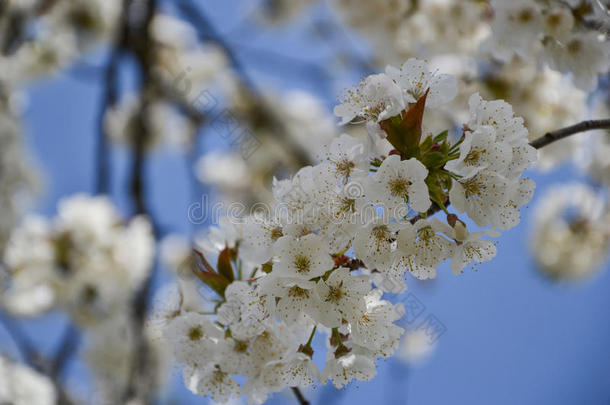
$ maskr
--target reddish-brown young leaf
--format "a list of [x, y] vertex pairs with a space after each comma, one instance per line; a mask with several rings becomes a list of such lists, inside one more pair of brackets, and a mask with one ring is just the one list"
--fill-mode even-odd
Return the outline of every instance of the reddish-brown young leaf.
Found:
[[422, 134], [422, 127], [423, 117], [425, 109], [425, 104], [429, 90], [407, 110], [403, 111], [400, 116], [393, 117], [384, 121], [380, 122], [381, 128], [386, 132], [388, 141], [400, 152], [402, 157], [406, 159], [417, 156]]
[[235, 277], [233, 267], [231, 263], [231, 249], [227, 247], [219, 254], [217, 265], [217, 269], [219, 274], [225, 278], [231, 283]]

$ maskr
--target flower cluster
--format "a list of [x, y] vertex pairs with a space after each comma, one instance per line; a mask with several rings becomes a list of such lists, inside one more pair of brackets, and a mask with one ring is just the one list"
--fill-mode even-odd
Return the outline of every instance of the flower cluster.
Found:
[[515, 1], [492, 0], [491, 3], [495, 16], [491, 26], [493, 33], [485, 46], [490, 47], [495, 56], [503, 60], [510, 60], [514, 54], [524, 59], [540, 59], [556, 71], [572, 74], [576, 85], [584, 90], [590, 90], [595, 87], [598, 75], [606, 72], [610, 66], [610, 46], [605, 36], [590, 28], [598, 21], [607, 21], [608, 6], [597, 0], [539, 1], [521, 0]]
[[[403, 307], [383, 299], [384, 292], [400, 293], [406, 289], [405, 280], [407, 273], [419, 279], [434, 278], [439, 265], [449, 258], [453, 272], [459, 275], [467, 265], [492, 260], [497, 249], [487, 236], [497, 236], [496, 229], [507, 230], [519, 222], [519, 207], [529, 201], [535, 184], [520, 175], [536, 160], [536, 152], [527, 142], [528, 133], [521, 118], [515, 116], [510, 105], [501, 100], [485, 101], [477, 93], [470, 98], [470, 118], [456, 142], [449, 142], [448, 130], [436, 135], [427, 132], [423, 124], [424, 113], [449, 101], [456, 95], [456, 82], [451, 76], [431, 71], [425, 61], [410, 59], [399, 68], [388, 67], [386, 73], [369, 76], [348, 94], [334, 110], [344, 123], [365, 121], [371, 137], [368, 143], [345, 134], [333, 140], [321, 155], [319, 164], [302, 168], [290, 179], [273, 181], [274, 204], [238, 222], [224, 221], [210, 232], [209, 240], [188, 259], [196, 275], [216, 296], [205, 305], [192, 298], [193, 290], [183, 289], [177, 306], [165, 313], [165, 336], [184, 369], [184, 382], [191, 391], [222, 401], [241, 393], [257, 404], [287, 386], [303, 386], [330, 381], [339, 388], [354, 380], [369, 380], [374, 376], [377, 358], [391, 356], [397, 348], [403, 329], [393, 323], [403, 315]], [[313, 360], [312, 342], [317, 331], [326, 333], [326, 366], [320, 371]], [[485, 230], [470, 233], [466, 227], [467, 217]], [[427, 217], [440, 209], [446, 213], [446, 221]], [[241, 387], [234, 376], [243, 376], [248, 379]], [[450, 212], [451, 204], [462, 216]], [[388, 152], [380, 155], [383, 144]], [[209, 264], [215, 256], [217, 266]]]
[[[16, 109], [16, 94], [6, 94], [0, 84], [0, 205], [1, 214], [0, 218], [0, 256], [3, 252], [11, 231], [18, 221], [25, 204], [30, 198], [37, 185], [36, 173], [28, 166], [29, 160], [25, 153], [20, 135], [21, 130]], [[2, 284], [0, 280], [0, 289]]]
[[567, 184], [552, 189], [544, 195], [535, 210], [535, 220], [531, 248], [532, 252], [541, 271], [549, 277], [558, 280], [577, 280], [585, 278], [597, 270], [607, 257], [610, 246], [610, 214], [608, 210], [607, 196], [584, 184]]
[[52, 222], [36, 216], [27, 217], [22, 224], [13, 231], [4, 255], [4, 261], [12, 273], [7, 292], [2, 297], [2, 305], [11, 312], [22, 315], [34, 315], [57, 305], [64, 307], [77, 322], [86, 324], [105, 319], [117, 312], [122, 312], [151, 269], [154, 247], [154, 243], [151, 226], [147, 220], [141, 217], [134, 218], [129, 224], [124, 224], [111, 202], [103, 197], [91, 197], [84, 195], [76, 195], [60, 202], [57, 216]]
[[63, 68], [76, 59], [82, 51], [89, 49], [101, 40], [110, 37], [118, 23], [121, 9], [121, 2], [117, 0], [60, 0], [41, 4], [35, 1], [10, 2], [3, 4], [3, 12], [0, 16], [1, 37], [2, 43], [6, 45], [4, 55], [0, 60], [2, 68], [0, 79], [11, 78], [19, 82], [50, 73], [57, 69]]

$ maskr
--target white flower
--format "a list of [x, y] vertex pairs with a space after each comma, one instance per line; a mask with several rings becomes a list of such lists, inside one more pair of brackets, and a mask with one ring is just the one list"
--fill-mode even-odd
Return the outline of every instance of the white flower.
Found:
[[51, 380], [45, 376], [25, 366], [13, 363], [0, 356], [0, 403], [19, 405], [29, 405], [33, 404], [40, 405], [49, 405], [56, 404], [57, 396], [54, 386]]
[[218, 322], [230, 328], [233, 337], [237, 339], [247, 339], [258, 335], [264, 331], [265, 326], [263, 321], [269, 318], [272, 307], [269, 306], [273, 303], [266, 296], [260, 295], [254, 286], [250, 286], [247, 282], [241, 281], [235, 281], [229, 285], [225, 291], [225, 297], [226, 301], [218, 308]]
[[610, 43], [606, 40], [601, 40], [599, 34], [593, 31], [591, 32], [580, 32], [574, 33], [564, 40], [560, 41], [549, 41], [545, 47], [545, 51], [544, 56], [552, 69], [565, 73], [572, 73], [574, 84], [579, 88], [585, 91], [593, 90], [597, 84], [597, 76], [606, 72], [610, 67]]
[[435, 218], [428, 220], [422, 219], [417, 221], [414, 225], [407, 224], [404, 229], [399, 232], [397, 244], [403, 263], [414, 276], [419, 279], [435, 278], [436, 274], [436, 267], [444, 260], [452, 255], [454, 247], [453, 243], [441, 235], [441, 233], [447, 233], [449, 226]]
[[231, 397], [239, 395], [239, 384], [226, 372], [221, 369], [217, 364], [211, 363], [196, 365], [186, 365], [183, 371], [183, 377], [186, 387], [193, 393], [204, 396], [209, 394], [215, 402], [226, 403]]
[[375, 280], [379, 276], [375, 273], [373, 279], [376, 285], [386, 291], [397, 293], [403, 292], [406, 288], [403, 278], [403, 272], [401, 265], [400, 258], [395, 251], [395, 242], [398, 231], [408, 225], [401, 222], [395, 222], [389, 223], [388, 218], [378, 217], [363, 227], [359, 229], [353, 242], [353, 248], [356, 257], [363, 261], [366, 267], [371, 271], [376, 270], [380, 273], [381, 280]]
[[544, 194], [535, 208], [535, 217], [531, 248], [532, 253], [540, 270], [549, 277], [556, 280], [581, 280], [591, 276], [602, 267], [602, 263], [607, 260], [610, 247], [610, 215], [608, 211], [607, 201], [602, 194], [597, 193], [593, 188], [584, 184], [566, 184], [553, 188]]
[[350, 321], [356, 319], [364, 311], [365, 307], [364, 295], [370, 291], [370, 285], [365, 276], [351, 276], [348, 268], [339, 268], [331, 273], [327, 280], [320, 279], [314, 289], [314, 290], [322, 304], [318, 316], [317, 320], [325, 326], [331, 328], [340, 326], [343, 319]]
[[535, 183], [530, 178], [522, 178], [512, 182], [507, 189], [512, 191], [506, 204], [496, 207], [498, 215], [493, 217], [492, 218], [491, 226], [498, 229], [508, 230], [520, 223], [520, 213], [519, 208], [529, 202], [532, 198], [535, 187]]
[[504, 61], [510, 60], [515, 53], [524, 59], [528, 59], [536, 49], [543, 29], [541, 18], [541, 11], [539, 5], [535, 2], [527, 0], [514, 0], [510, 1], [498, 0], [492, 0], [491, 4], [494, 14], [494, 19], [491, 25], [493, 33], [490, 43], [494, 56]]
[[334, 386], [339, 389], [346, 385], [353, 379], [360, 381], [370, 381], [376, 374], [376, 362], [375, 355], [363, 349], [353, 348], [352, 351], [338, 358], [337, 359], [331, 349], [327, 354], [326, 365], [322, 373], [322, 381], [330, 379]]
[[386, 67], [386, 74], [398, 84], [402, 90], [405, 103], [414, 103], [420, 99], [426, 92], [429, 88], [429, 92], [426, 101], [426, 107], [433, 108], [449, 102], [454, 99], [457, 94], [457, 83], [454, 77], [448, 74], [439, 74], [431, 71], [426, 61], [410, 58], [402, 65], [400, 69], [390, 66]]
[[212, 323], [208, 317], [195, 312], [185, 312], [170, 320], [164, 331], [164, 337], [169, 344], [177, 361], [190, 364], [197, 363], [199, 358], [212, 356], [215, 352], [217, 343], [224, 338], [224, 332], [217, 326]]
[[366, 197], [374, 204], [384, 206], [384, 213], [397, 220], [404, 218], [408, 212], [408, 205], [413, 209], [419, 212], [426, 212], [431, 204], [427, 186], [425, 182], [428, 172], [425, 166], [415, 158], [401, 161], [399, 155], [391, 155], [385, 159], [374, 176], [370, 176], [363, 181], [364, 188]]
[[244, 236], [239, 248], [240, 257], [255, 264], [262, 264], [267, 262], [272, 258], [273, 252], [273, 245], [283, 234], [283, 230], [279, 221], [273, 218], [265, 218], [258, 215], [254, 215], [247, 218], [244, 228]]
[[6, 261], [14, 274], [7, 300], [13, 301], [7, 305], [18, 311], [23, 297], [28, 296], [39, 310], [43, 307], [37, 301], [43, 300], [46, 305], [54, 304], [54, 298], [80, 323], [88, 323], [101, 320], [123, 310], [132, 296], [149, 274], [154, 253], [154, 240], [149, 222], [144, 217], [137, 217], [127, 224], [123, 225], [117, 211], [106, 197], [94, 197], [78, 194], [60, 201], [58, 215], [51, 223], [35, 222], [25, 223], [23, 232], [18, 228], [6, 252]]
[[458, 212], [466, 212], [469, 217], [479, 226], [483, 227], [499, 223], [499, 207], [504, 206], [509, 203], [509, 199], [513, 194], [514, 186], [503, 177], [491, 171], [484, 170], [471, 177], [460, 179], [454, 182], [449, 194], [450, 200], [452, 204]]
[[86, 241], [100, 241], [105, 244], [112, 235], [109, 231], [116, 225], [120, 224], [120, 218], [115, 208], [107, 198], [103, 197], [93, 197], [83, 194], [78, 194], [61, 200], [58, 204], [58, 216], [56, 221], [59, 232], [69, 232], [74, 235], [74, 239]]
[[495, 132], [497, 142], [506, 142], [512, 144], [528, 137], [528, 132], [523, 123], [523, 118], [515, 116], [511, 105], [502, 100], [495, 100], [489, 101], [483, 100], [479, 94], [475, 93], [469, 99], [470, 119], [467, 125], [471, 130], [475, 130], [481, 126], [491, 126]]
[[526, 139], [521, 139], [523, 140], [513, 142], [512, 149], [512, 159], [506, 170], [503, 174], [508, 179], [514, 179], [519, 178], [524, 171], [536, 163], [538, 154], [536, 149], [530, 145]]
[[362, 141], [343, 133], [342, 135], [332, 141], [321, 161], [328, 164], [329, 169], [336, 178], [344, 183], [347, 183], [348, 178], [355, 178], [367, 176], [370, 164], [368, 147]]
[[216, 254], [228, 247], [233, 249], [239, 241], [243, 238], [243, 221], [227, 216], [219, 219], [217, 226], [210, 227], [206, 239], [198, 242], [205, 253]]
[[319, 300], [313, 289], [316, 283], [312, 281], [304, 281], [300, 279], [280, 278], [270, 275], [262, 278], [258, 283], [261, 287], [261, 293], [278, 298], [275, 308], [275, 313], [278, 318], [290, 325], [297, 323], [310, 324], [319, 310]]
[[376, 74], [369, 76], [353, 89], [348, 91], [342, 103], [334, 108], [334, 114], [342, 119], [341, 124], [348, 123], [357, 117], [361, 118], [367, 121], [374, 121], [379, 122], [397, 115], [405, 108], [401, 89], [391, 78], [384, 74]]
[[359, 318], [351, 323], [350, 334], [350, 338], [358, 345], [376, 352], [385, 357], [390, 356], [397, 347], [401, 336], [404, 330], [398, 326], [392, 323], [401, 318], [405, 312], [402, 304], [392, 305], [389, 301], [381, 300], [382, 290], [373, 290], [365, 297], [366, 305], [366, 309]]
[[555, 7], [550, 9], [545, 13], [543, 21], [545, 33], [548, 36], [558, 40], [564, 39], [572, 30], [574, 26], [574, 17], [571, 10], [566, 7]]
[[[317, 198], [318, 205], [320, 213], [318, 217], [318, 233], [328, 245], [330, 252], [342, 252], [348, 247], [350, 242], [360, 227], [364, 224], [368, 222], [370, 217], [376, 214], [375, 210], [363, 197], [364, 190], [362, 185], [357, 181], [353, 181], [344, 186], [335, 186], [320, 194]], [[320, 179], [321, 182], [325, 180]]]
[[397, 355], [399, 359], [409, 364], [420, 364], [430, 356], [434, 349], [435, 345], [431, 342], [425, 328], [420, 328], [406, 333], [403, 338]]
[[450, 266], [454, 274], [458, 274], [463, 272], [464, 267], [473, 262], [480, 263], [488, 261], [494, 258], [498, 250], [492, 241], [481, 239], [482, 236], [492, 236], [496, 237], [500, 235], [498, 232], [490, 231], [485, 231], [469, 233], [466, 227], [462, 222], [458, 220], [453, 228], [453, 232], [447, 235], [456, 240], [456, 244], [454, 247], [454, 252], [451, 258]]
[[310, 234], [298, 239], [292, 236], [284, 236], [278, 239], [274, 246], [274, 252], [275, 260], [272, 275], [276, 277], [284, 277], [295, 278], [301, 280], [309, 280], [322, 275], [333, 268], [333, 261], [323, 240], [318, 235]]
[[502, 173], [506, 170], [512, 159], [512, 149], [510, 145], [506, 143], [496, 141], [495, 132], [492, 127], [487, 126], [483, 126], [473, 131], [469, 131], [465, 133], [464, 139], [460, 146], [460, 155], [458, 159], [448, 162], [445, 166], [447, 170], [466, 177], [469, 177], [484, 169], [487, 169], [498, 173]]
[[316, 202], [315, 196], [318, 192], [318, 187], [330, 187], [327, 183], [322, 184], [316, 183], [316, 177], [322, 174], [324, 169], [320, 166], [307, 166], [300, 169], [291, 179], [281, 180], [274, 179], [273, 184], [273, 195], [275, 199], [274, 214], [278, 216], [282, 223], [286, 234], [290, 234], [289, 230], [290, 226], [301, 226], [312, 227], [316, 224], [318, 212], [315, 202]]
[[240, 340], [230, 337], [220, 340], [215, 352], [213, 356], [199, 356], [204, 358], [207, 357], [208, 361], [215, 360], [220, 368], [228, 374], [237, 374], [249, 377], [256, 375], [257, 369], [256, 361], [249, 351], [251, 341], [247, 340]]
[[320, 380], [320, 372], [318, 368], [311, 358], [303, 353], [298, 352], [292, 354], [285, 359], [270, 362], [266, 364], [262, 371], [262, 378], [269, 387], [279, 387], [278, 391], [287, 386], [294, 387], [306, 387], [312, 385], [316, 380]]

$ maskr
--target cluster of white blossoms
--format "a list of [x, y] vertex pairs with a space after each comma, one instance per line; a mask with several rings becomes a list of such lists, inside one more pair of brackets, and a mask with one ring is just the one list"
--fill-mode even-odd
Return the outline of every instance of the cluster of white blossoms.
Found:
[[44, 2], [28, 1], [4, 1], [0, 22], [0, 38], [4, 47], [0, 62], [2, 69], [0, 76], [6, 75], [17, 81], [22, 81], [50, 73], [55, 70], [65, 67], [79, 56], [81, 52], [91, 48], [101, 40], [109, 38], [118, 24], [122, 2], [118, 0], [61, 0]]
[[24, 365], [18, 364], [4, 357], [0, 356], [0, 403], [4, 404], [21, 405], [29, 405], [33, 404], [42, 405], [53, 405], [57, 403], [57, 394], [52, 382], [49, 378]]
[[[430, 71], [424, 61], [411, 59], [399, 68], [388, 67], [387, 73], [369, 76], [357, 87], [347, 92], [344, 102], [334, 110], [344, 123], [366, 121], [372, 142], [365, 142], [345, 134], [334, 139], [321, 155], [319, 164], [300, 169], [291, 179], [273, 181], [274, 204], [239, 221], [222, 220], [220, 228], [213, 228], [207, 241], [188, 259], [198, 279], [191, 278], [172, 308], [164, 311], [165, 323], [164, 334], [178, 361], [184, 365], [184, 380], [190, 391], [222, 401], [243, 393], [254, 403], [263, 402], [269, 394], [290, 386], [304, 386], [330, 381], [339, 388], [354, 380], [369, 380], [376, 374], [376, 359], [393, 355], [405, 330], [393, 323], [402, 317], [404, 309], [383, 299], [384, 292], [403, 293], [407, 274], [420, 279], [435, 278], [437, 267], [448, 258], [454, 274], [460, 274], [467, 265], [492, 260], [497, 249], [487, 236], [497, 236], [496, 229], [507, 230], [519, 222], [519, 208], [531, 199], [534, 183], [520, 176], [536, 160], [536, 152], [528, 143], [528, 132], [507, 102], [482, 100], [477, 93], [470, 98], [470, 118], [457, 142], [449, 143], [447, 130], [437, 135], [428, 133], [422, 125], [425, 110], [436, 108], [454, 98], [457, 86], [453, 77]], [[321, 371], [313, 360], [312, 341], [318, 331], [326, 334], [326, 362]], [[193, 298], [196, 281], [204, 281], [198, 292], [208, 297], [207, 305]], [[389, 153], [380, 155], [370, 143], [385, 143]], [[484, 230], [469, 232], [465, 222], [468, 217]], [[426, 217], [439, 210], [446, 211], [447, 221]], [[449, 198], [459, 215], [450, 212]], [[247, 377], [240, 386], [236, 376]]]
[[[15, 104], [18, 97], [14, 94], [6, 94], [1, 82], [0, 85], [0, 209], [2, 213], [0, 217], [0, 255], [1, 255], [12, 230], [22, 213], [23, 206], [30, 198], [37, 184], [37, 180], [34, 171], [28, 166], [29, 160], [25, 153], [20, 135], [21, 130]], [[2, 287], [0, 280], [0, 288]]]
[[114, 314], [125, 310], [133, 294], [147, 277], [151, 269], [154, 250], [154, 240], [150, 223], [144, 217], [137, 217], [125, 224], [110, 201], [104, 197], [92, 197], [80, 194], [60, 201], [58, 208], [58, 215], [52, 220], [33, 215], [25, 218], [22, 224], [13, 231], [4, 254], [4, 262], [11, 272], [8, 288], [1, 298], [3, 308], [17, 315], [36, 315], [57, 305], [68, 311], [75, 321], [85, 325], [106, 319]]
[[572, 74], [576, 86], [588, 91], [594, 88], [597, 82], [597, 76], [606, 72], [610, 67], [610, 43], [604, 33], [595, 29], [596, 24], [607, 22], [610, 13], [607, 2], [599, 0], [538, 1], [524, 0], [511, 1], [491, 0], [494, 16], [491, 26], [493, 34], [485, 45], [490, 48], [495, 56], [505, 61], [509, 60], [515, 55], [527, 60], [537, 59], [559, 72]]
[[602, 263], [607, 259], [610, 248], [610, 212], [608, 208], [608, 199], [603, 193], [585, 184], [566, 184], [553, 188], [543, 195], [535, 210], [535, 219], [532, 239], [531, 250], [541, 271], [549, 277], [558, 280], [580, 280], [587, 277], [600, 268]]

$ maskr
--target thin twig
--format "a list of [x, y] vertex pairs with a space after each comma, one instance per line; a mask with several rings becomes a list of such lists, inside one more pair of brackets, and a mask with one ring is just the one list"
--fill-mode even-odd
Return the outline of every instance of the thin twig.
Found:
[[291, 389], [293, 392], [299, 403], [299, 404], [303, 405], [307, 405], [311, 404], [309, 402], [303, 395], [298, 387], [291, 387]]
[[610, 129], [610, 119], [604, 119], [600, 120], [590, 120], [581, 122], [577, 124], [550, 132], [530, 143], [534, 148], [539, 149], [554, 142], [575, 134], [591, 130], [600, 129]]

